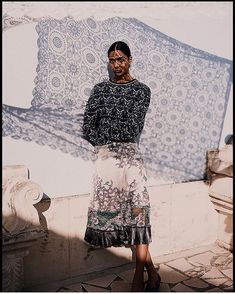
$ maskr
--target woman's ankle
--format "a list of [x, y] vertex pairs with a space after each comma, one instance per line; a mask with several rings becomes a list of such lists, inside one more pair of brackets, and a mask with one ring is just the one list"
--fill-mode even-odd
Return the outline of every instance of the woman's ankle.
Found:
[[155, 268], [150, 268], [152, 269], [147, 269], [148, 278], [151, 279], [155, 280], [156, 279], [158, 278], [157, 271]]
[[133, 279], [131, 288], [131, 292], [142, 292], [144, 289], [144, 281], [140, 279], [134, 278]]
[[144, 272], [142, 271], [136, 270], [134, 274], [133, 279], [134, 281], [134, 279], [140, 281], [144, 281]]

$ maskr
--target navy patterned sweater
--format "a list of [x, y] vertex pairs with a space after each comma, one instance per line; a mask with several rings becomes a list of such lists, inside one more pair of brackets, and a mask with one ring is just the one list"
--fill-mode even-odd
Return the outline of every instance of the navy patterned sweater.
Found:
[[115, 142], [129, 142], [138, 143], [140, 135], [144, 125], [145, 116], [150, 103], [151, 92], [148, 86], [140, 82], [136, 79], [135, 79], [126, 83], [116, 83], [109, 80], [104, 81], [95, 85], [87, 102], [84, 114], [83, 131], [83, 137], [94, 146], [109, 144]]

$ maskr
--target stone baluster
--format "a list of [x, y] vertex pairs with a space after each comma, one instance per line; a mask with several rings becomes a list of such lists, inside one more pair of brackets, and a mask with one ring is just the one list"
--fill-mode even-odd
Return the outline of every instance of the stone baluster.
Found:
[[215, 209], [218, 213], [218, 230], [217, 241], [218, 245], [230, 251], [233, 251], [233, 185], [233, 155], [232, 144], [227, 144], [223, 148], [214, 150], [209, 150], [207, 156], [208, 162], [207, 169], [208, 167], [209, 189], [209, 195]]
[[36, 183], [29, 180], [29, 172], [26, 166], [16, 165], [18, 166], [7, 166], [3, 167], [3, 194], [2, 204], [3, 206], [2, 227], [3, 251], [3, 261], [2, 265], [3, 269], [3, 278], [2, 291], [12, 292], [16, 291], [20, 291], [23, 289], [24, 273], [23, 258], [30, 253], [30, 248], [38, 238], [42, 237], [45, 233], [40, 225], [39, 216], [34, 204], [39, 203], [43, 196], [42, 188]]

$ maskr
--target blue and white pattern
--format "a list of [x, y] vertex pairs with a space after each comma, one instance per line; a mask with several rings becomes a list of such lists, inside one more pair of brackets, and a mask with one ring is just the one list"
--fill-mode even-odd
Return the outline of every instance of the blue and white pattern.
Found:
[[113, 142], [130, 142], [135, 143], [139, 142], [139, 137], [142, 131], [144, 124], [145, 116], [149, 106], [151, 93], [150, 88], [135, 79], [125, 83], [117, 83], [110, 81], [112, 80], [102, 82], [95, 85], [90, 96], [85, 108], [83, 124], [83, 137], [94, 146], [109, 144]]
[[28, 109], [15, 108], [7, 105], [3, 105], [3, 135], [35, 142], [55, 148], [59, 148], [64, 152], [87, 159], [92, 158], [93, 150], [91, 145], [81, 138], [81, 129], [85, 104], [94, 85], [108, 78], [107, 59], [107, 51], [110, 45], [117, 40], [121, 40], [129, 44], [133, 58], [131, 73], [136, 79], [150, 87], [152, 94], [151, 100], [140, 142], [140, 146], [148, 172], [152, 172], [155, 178], [178, 182], [203, 179], [205, 173], [206, 155], [207, 149], [218, 148], [232, 80], [232, 62], [182, 43], [165, 35], [158, 31], [133, 18], [110, 18], [103, 21], [97, 21], [92, 18], [76, 20], [72, 17], [66, 17], [60, 20], [51, 18], [43, 19], [37, 23], [36, 29], [38, 33], [38, 59], [37, 74], [33, 91], [32, 107]]

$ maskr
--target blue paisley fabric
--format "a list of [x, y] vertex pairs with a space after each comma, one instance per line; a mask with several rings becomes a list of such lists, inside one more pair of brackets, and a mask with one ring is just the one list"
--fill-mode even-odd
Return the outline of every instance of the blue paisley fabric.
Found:
[[129, 82], [121, 84], [115, 83], [111, 81], [105, 81], [100, 83], [95, 86], [87, 103], [84, 116], [83, 129], [84, 138], [88, 140], [93, 145], [105, 145], [114, 142], [131, 142], [133, 143], [138, 142], [141, 132], [144, 126], [144, 119], [150, 103], [150, 98], [151, 92], [148, 86], [144, 85], [135, 79]]
[[157, 179], [173, 182], [183, 182], [203, 179], [206, 171], [206, 152], [219, 146], [232, 80], [232, 61], [214, 55], [183, 43], [166, 35], [134, 18], [125, 18], [115, 17], [100, 21], [90, 18], [77, 20], [69, 16], [62, 19], [46, 18], [37, 21], [36, 30], [38, 34], [38, 65], [36, 69], [35, 84], [32, 93], [31, 108], [25, 109], [3, 104], [3, 136], [8, 136], [12, 138], [35, 142], [41, 145], [47, 145], [54, 149], [58, 148], [63, 152], [88, 160], [95, 158], [94, 147], [82, 137], [83, 115], [87, 101], [94, 85], [109, 79], [107, 64], [107, 52], [110, 45], [117, 40], [125, 41], [129, 46], [133, 57], [131, 73], [134, 78], [148, 86], [151, 90], [151, 102], [147, 112], [139, 146], [146, 164], [147, 172]]

